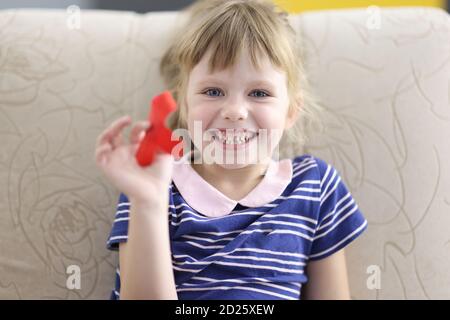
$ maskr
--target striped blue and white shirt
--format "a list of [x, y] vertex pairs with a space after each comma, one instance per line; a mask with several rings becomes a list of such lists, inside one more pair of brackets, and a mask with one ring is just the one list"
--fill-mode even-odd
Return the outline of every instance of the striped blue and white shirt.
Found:
[[[367, 221], [335, 168], [319, 158], [305, 153], [292, 159], [284, 159], [276, 163], [272, 162], [260, 184], [243, 199], [239, 201], [231, 200], [203, 180], [189, 164], [178, 164], [169, 188], [168, 224], [171, 242], [172, 263], [178, 297], [180, 300], [191, 299], [279, 299], [300, 300], [302, 287], [308, 280], [305, 270], [308, 261], [322, 259], [340, 250], [360, 235], [367, 227]], [[107, 244], [109, 250], [118, 250], [120, 242], [127, 241], [130, 204], [126, 195], [122, 193], [119, 198], [115, 218]], [[120, 270], [117, 266], [115, 286], [111, 294], [111, 299], [120, 299]]]

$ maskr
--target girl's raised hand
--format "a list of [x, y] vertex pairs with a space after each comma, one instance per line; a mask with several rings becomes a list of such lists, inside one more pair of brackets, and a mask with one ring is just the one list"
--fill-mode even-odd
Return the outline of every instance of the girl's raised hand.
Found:
[[147, 167], [141, 167], [137, 162], [135, 156], [137, 150], [140, 142], [144, 138], [145, 132], [151, 125], [148, 121], [140, 121], [133, 124], [130, 134], [129, 143], [125, 142], [122, 132], [124, 128], [132, 123], [131, 117], [127, 115], [116, 120], [103, 131], [97, 138], [95, 154], [95, 160], [96, 164], [115, 187], [126, 195], [131, 201], [135, 200], [153, 204], [158, 204], [162, 202], [167, 203], [168, 188], [171, 181], [173, 165], [173, 156], [161, 153], [155, 155], [155, 159], [151, 165]]

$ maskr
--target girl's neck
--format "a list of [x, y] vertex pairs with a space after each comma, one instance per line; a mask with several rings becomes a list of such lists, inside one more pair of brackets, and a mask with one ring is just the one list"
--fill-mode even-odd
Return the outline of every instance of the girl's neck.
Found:
[[228, 169], [216, 164], [203, 164], [205, 163], [198, 164], [192, 163], [193, 169], [206, 181], [229, 198], [237, 201], [241, 199], [257, 186], [262, 179], [268, 167], [268, 163], [251, 164], [242, 168], [234, 169]]

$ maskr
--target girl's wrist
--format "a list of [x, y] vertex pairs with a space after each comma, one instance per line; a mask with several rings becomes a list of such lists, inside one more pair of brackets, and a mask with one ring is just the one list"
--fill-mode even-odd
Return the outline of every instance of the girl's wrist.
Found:
[[147, 198], [139, 198], [130, 196], [129, 199], [130, 203], [130, 207], [137, 209], [147, 210], [154, 211], [159, 211], [164, 210], [164, 212], [166, 212], [168, 208], [168, 194], [167, 197], [161, 197], [157, 199]]

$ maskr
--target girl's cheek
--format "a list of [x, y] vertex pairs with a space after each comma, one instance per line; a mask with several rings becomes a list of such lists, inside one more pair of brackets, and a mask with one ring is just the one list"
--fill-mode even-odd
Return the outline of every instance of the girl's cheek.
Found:
[[192, 112], [189, 116], [188, 124], [189, 133], [191, 137], [191, 139], [196, 139], [194, 140], [199, 141], [198, 139], [203, 139], [204, 141], [205, 136], [204, 134], [207, 129], [210, 126], [212, 119], [208, 113], [209, 112]]
[[277, 127], [277, 125], [279, 121], [279, 116], [277, 113], [269, 112], [262, 112], [260, 113], [255, 113], [255, 118], [257, 118], [260, 123], [265, 125], [263, 126], [266, 128], [270, 128]]
[[254, 117], [259, 128], [266, 129], [284, 128], [283, 127], [282, 119], [280, 119], [278, 115], [279, 114], [274, 114], [269, 112], [265, 113], [260, 112], [262, 113], [256, 113], [255, 112]]
[[217, 109], [214, 105], [202, 104], [203, 105], [198, 105], [191, 110], [190, 118], [191, 118], [193, 122], [194, 120], [198, 121], [202, 120], [202, 127], [203, 129], [207, 128], [209, 124], [216, 116], [218, 108]]
[[206, 129], [204, 128], [207, 128], [208, 124], [209, 123], [211, 118], [207, 112], [192, 112], [190, 117], [190, 123], [192, 126], [193, 127], [198, 128], [199, 126], [199, 122], [201, 125], [201, 127], [200, 127], [202, 131]]

